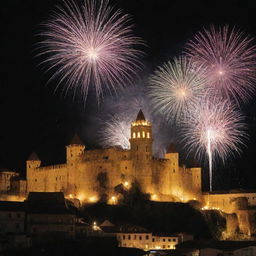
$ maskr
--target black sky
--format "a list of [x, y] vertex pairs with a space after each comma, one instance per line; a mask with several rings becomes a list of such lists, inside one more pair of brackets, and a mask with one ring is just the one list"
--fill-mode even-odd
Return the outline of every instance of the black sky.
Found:
[[[39, 24], [49, 18], [50, 13], [56, 4], [60, 4], [62, 1], [48, 0], [3, 0], [0, 5], [1, 39], [1, 55], [0, 112], [1, 121], [0, 128], [0, 167], [19, 170], [24, 173], [25, 161], [32, 151], [36, 151], [45, 163], [62, 162], [66, 153], [64, 149], [75, 132], [80, 133], [79, 127], [90, 125], [82, 116], [91, 114], [95, 109], [95, 101], [90, 97], [85, 107], [79, 101], [72, 101], [72, 97], [63, 99], [58, 91], [54, 95], [54, 82], [46, 87], [47, 77], [38, 66], [38, 60], [34, 58], [37, 39], [36, 35], [39, 31]], [[221, 1], [187, 1], [165, 0], [110, 0], [111, 4], [122, 9], [133, 16], [133, 20], [135, 24], [135, 33], [146, 41], [147, 46], [144, 61], [146, 71], [151, 72], [159, 64], [180, 54], [187, 40], [191, 38], [196, 31], [211, 24], [220, 25], [231, 24], [243, 29], [252, 36], [256, 37], [256, 2], [243, 0]], [[254, 172], [256, 168], [255, 149], [256, 143], [255, 136], [256, 104], [253, 98], [250, 104], [244, 109], [248, 117], [248, 126], [250, 138], [248, 145], [240, 157], [230, 160], [225, 170], [216, 175], [216, 185], [220, 188], [235, 187], [254, 188], [255, 184]]]

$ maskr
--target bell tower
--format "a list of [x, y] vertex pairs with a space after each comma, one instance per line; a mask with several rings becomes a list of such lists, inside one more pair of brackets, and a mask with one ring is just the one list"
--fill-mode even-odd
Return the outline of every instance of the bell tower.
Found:
[[135, 121], [131, 125], [131, 137], [130, 141], [131, 149], [131, 153], [133, 161], [134, 169], [134, 174], [135, 178], [140, 184], [142, 190], [146, 192], [150, 192], [152, 185], [151, 186], [152, 176], [152, 170], [151, 166], [152, 160], [152, 140], [153, 142], [152, 135], [152, 127], [149, 121], [146, 120], [142, 110], [140, 110]]

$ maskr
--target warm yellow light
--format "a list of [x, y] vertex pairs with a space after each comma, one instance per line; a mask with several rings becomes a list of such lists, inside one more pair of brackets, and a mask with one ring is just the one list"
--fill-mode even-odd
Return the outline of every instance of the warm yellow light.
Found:
[[109, 201], [110, 204], [117, 204], [117, 197], [116, 196], [112, 196]]
[[143, 130], [142, 135], [142, 137], [145, 138], [145, 132]]
[[156, 199], [157, 201], [158, 197], [156, 194], [152, 194], [154, 195], [151, 195], [151, 200], [155, 201]]
[[210, 209], [209, 206], [205, 205], [207, 206], [204, 206], [200, 209], [202, 210], [206, 210]]
[[125, 188], [129, 188], [130, 184], [128, 181], [125, 181], [123, 184]]
[[68, 196], [71, 200], [72, 199], [74, 198], [73, 194], [69, 194]]
[[150, 126], [150, 122], [148, 121], [139, 120], [137, 121], [132, 122], [132, 126], [134, 127], [135, 126]]
[[98, 198], [96, 196], [93, 196], [89, 197], [89, 202], [97, 202]]
[[94, 223], [93, 221], [92, 229], [95, 231], [100, 230], [100, 228], [95, 221]]
[[80, 201], [84, 201], [85, 199], [85, 194], [81, 193], [79, 193], [77, 197]]

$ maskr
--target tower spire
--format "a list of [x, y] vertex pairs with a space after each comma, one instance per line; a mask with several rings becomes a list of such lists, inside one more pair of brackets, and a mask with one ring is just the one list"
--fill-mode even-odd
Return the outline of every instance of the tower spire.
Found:
[[141, 109], [139, 110], [141, 111], [139, 111], [137, 116], [136, 121], [146, 121], [145, 117]]

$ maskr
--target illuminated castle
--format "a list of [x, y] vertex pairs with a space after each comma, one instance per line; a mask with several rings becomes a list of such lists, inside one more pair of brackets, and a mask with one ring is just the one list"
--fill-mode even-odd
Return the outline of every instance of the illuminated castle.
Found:
[[176, 200], [187, 200], [197, 198], [201, 195], [201, 168], [187, 168], [179, 166], [179, 154], [171, 147], [167, 152], [164, 159], [158, 159], [153, 157], [152, 152], [152, 128], [150, 122], [146, 120], [142, 111], [140, 110], [135, 121], [131, 125], [130, 151], [115, 147], [103, 149], [87, 150], [85, 146], [77, 136], [74, 137], [70, 145], [66, 146], [66, 164], [57, 165], [42, 167], [40, 160], [34, 152], [27, 161], [27, 192], [55, 192], [62, 191], [67, 195], [84, 200], [94, 201], [102, 195], [110, 199], [115, 197], [115, 187], [121, 184], [127, 187], [134, 181], [139, 182], [142, 191], [149, 193], [155, 198], [169, 200], [176, 198]]
[[74, 137], [70, 145], [66, 146], [66, 163], [58, 165], [46, 166], [42, 166], [40, 160], [36, 154], [32, 153], [26, 164], [26, 179], [22, 179], [17, 172], [4, 171], [0, 172], [0, 196], [6, 195], [8, 196], [12, 193], [25, 197], [29, 192], [63, 192], [66, 197], [79, 199], [81, 201], [94, 202], [102, 198], [110, 203], [114, 204], [118, 202], [118, 194], [115, 189], [122, 185], [124, 189], [128, 189], [133, 182], [137, 182], [140, 186], [143, 192], [150, 193], [152, 200], [173, 202], [174, 201], [186, 202], [190, 200], [197, 200], [202, 210], [216, 209], [224, 212], [226, 217], [227, 229], [223, 234], [226, 237], [232, 236], [237, 230], [249, 236], [256, 235], [256, 224], [255, 220], [256, 212], [256, 193], [247, 191], [217, 191], [210, 193], [203, 193], [201, 189], [201, 168], [197, 167], [189, 168], [179, 166], [179, 155], [172, 145], [170, 146], [163, 159], [154, 158], [152, 154], [152, 144], [153, 142], [151, 124], [145, 118], [141, 110], [140, 110], [135, 121], [131, 125], [130, 151], [115, 147], [103, 149], [87, 150], [77, 135]]

